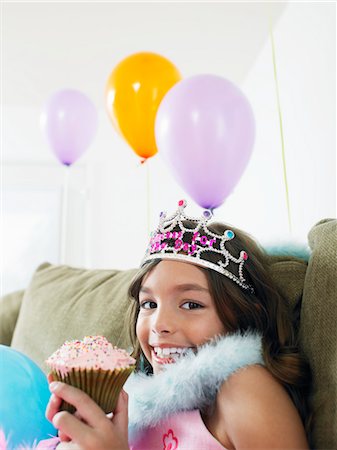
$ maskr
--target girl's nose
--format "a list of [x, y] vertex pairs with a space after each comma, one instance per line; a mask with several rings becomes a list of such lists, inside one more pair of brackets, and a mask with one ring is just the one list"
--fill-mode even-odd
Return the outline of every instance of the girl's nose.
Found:
[[156, 312], [153, 317], [152, 327], [152, 331], [156, 334], [169, 334], [174, 332], [175, 328], [176, 322], [173, 316], [170, 312], [166, 310], [162, 310], [159, 308], [157, 308]]

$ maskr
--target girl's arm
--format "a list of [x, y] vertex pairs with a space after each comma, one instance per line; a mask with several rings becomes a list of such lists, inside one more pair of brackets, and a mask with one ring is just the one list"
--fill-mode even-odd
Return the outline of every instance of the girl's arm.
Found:
[[217, 416], [219, 418], [217, 432], [225, 437], [226, 443], [237, 450], [244, 449], [297, 449], [309, 449], [308, 443], [303, 425], [298, 412], [287, 392], [265, 367], [259, 366], [251, 366], [232, 375], [223, 385], [218, 395], [216, 404]]
[[[60, 441], [70, 441], [78, 446], [75, 447], [80, 450], [108, 450], [115, 449], [125, 450], [129, 449], [128, 442], [128, 400], [127, 395], [124, 390], [120, 394], [115, 412], [111, 418], [107, 417], [103, 411], [90, 397], [80, 390], [71, 386], [58, 382], [51, 382], [50, 387], [52, 395], [48, 404], [46, 412], [46, 416], [59, 431]], [[59, 408], [62, 400], [64, 400], [76, 407], [76, 414], [71, 414], [64, 411], [59, 412]]]

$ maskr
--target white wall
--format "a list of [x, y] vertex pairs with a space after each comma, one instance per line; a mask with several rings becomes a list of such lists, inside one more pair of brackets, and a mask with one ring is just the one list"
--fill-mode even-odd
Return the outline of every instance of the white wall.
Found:
[[[336, 215], [336, 161], [335, 60], [336, 56], [335, 27], [335, 3], [288, 3], [273, 29], [274, 35], [283, 123], [292, 221], [292, 237], [303, 242], [311, 226], [319, 219]], [[99, 127], [96, 139], [84, 157], [71, 169], [70, 182], [76, 198], [70, 206], [73, 210], [80, 197], [82, 206], [76, 214], [69, 214], [68, 251], [66, 263], [98, 268], [126, 268], [138, 265], [145, 247], [149, 228], [155, 227], [159, 211], [174, 209], [179, 198], [189, 198], [176, 183], [158, 154], [141, 167], [137, 157], [113, 129], [103, 108], [99, 112]], [[234, 83], [239, 84], [252, 104], [257, 125], [257, 136], [251, 162], [234, 192], [216, 212], [216, 218], [242, 227], [264, 242], [289, 238], [289, 233], [282, 166], [279, 124], [270, 40], [267, 39], [243, 82], [233, 79]], [[3, 188], [8, 184], [23, 185], [24, 173], [40, 174], [42, 169], [53, 174], [54, 186], [62, 187], [63, 171], [44, 142], [38, 125], [41, 108], [24, 105], [4, 107], [2, 140]], [[210, 72], [227, 77], [225, 60], [226, 55], [219, 53], [214, 67], [207, 61], [191, 61], [183, 54], [184, 48], [174, 36], [174, 23], [167, 20], [163, 26], [161, 35], [157, 35], [153, 50], [160, 53], [161, 43], [166, 50], [171, 42], [170, 59], [177, 64], [185, 77], [204, 72]], [[268, 7], [267, 3], [265, 19], [261, 24], [268, 31]], [[210, 15], [202, 20], [212, 29], [211, 4]], [[199, 210], [190, 200], [190, 214], [198, 214]], [[185, 22], [186, 34], [195, 32], [195, 28]], [[142, 36], [138, 35], [137, 50], [141, 47]], [[144, 42], [148, 43], [149, 36], [145, 32]], [[189, 34], [189, 39], [192, 43], [194, 36]], [[155, 21], [155, 17], [147, 17], [151, 21]], [[33, 270], [27, 267], [27, 273]]]
[[[294, 3], [289, 4], [279, 21], [273, 29], [284, 139], [292, 228], [291, 237], [303, 240], [314, 223], [323, 218], [336, 216], [336, 41], [335, 26], [336, 22], [335, 5], [331, 3]], [[281, 143], [279, 118], [273, 69], [271, 40], [267, 41], [244, 84], [244, 88], [253, 105], [257, 121], [257, 138], [253, 157], [249, 169], [239, 185], [236, 196], [250, 194], [248, 204], [255, 206], [249, 211], [253, 216], [247, 226], [262, 239], [289, 234], [284, 178], [281, 154], [282, 150]], [[240, 212], [236, 219], [245, 227], [244, 216]], [[229, 202], [232, 207], [238, 197], [233, 196]]]

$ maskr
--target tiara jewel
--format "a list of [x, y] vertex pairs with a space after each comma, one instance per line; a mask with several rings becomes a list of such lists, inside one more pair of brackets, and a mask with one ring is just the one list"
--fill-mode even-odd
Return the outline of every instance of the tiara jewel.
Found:
[[[158, 228], [151, 235], [150, 240], [142, 265], [154, 259], [169, 259], [188, 262], [214, 270], [224, 275], [235, 282], [241, 287], [254, 292], [253, 287], [247, 283], [243, 275], [243, 269], [245, 262], [248, 258], [248, 254], [242, 249], [238, 258], [234, 257], [226, 248], [226, 242], [235, 238], [235, 234], [231, 229], [226, 229], [222, 235], [217, 234], [208, 229], [207, 224], [213, 216], [211, 210], [204, 210], [202, 216], [198, 218], [190, 217], [184, 214], [184, 210], [187, 205], [185, 200], [178, 201], [178, 209], [169, 217], [165, 211], [160, 213]], [[230, 263], [238, 265], [237, 274], [233, 273], [230, 269]], [[219, 259], [213, 257], [214, 262], [208, 260], [206, 255], [219, 255]]]

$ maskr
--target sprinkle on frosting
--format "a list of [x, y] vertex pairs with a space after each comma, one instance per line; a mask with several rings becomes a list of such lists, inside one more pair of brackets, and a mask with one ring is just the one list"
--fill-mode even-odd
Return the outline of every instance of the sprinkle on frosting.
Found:
[[68, 373], [72, 368], [89, 369], [94, 369], [113, 370], [117, 368], [126, 368], [135, 364], [136, 362], [125, 350], [120, 349], [108, 342], [106, 338], [102, 336], [87, 336], [80, 340], [67, 341], [48, 358], [46, 362], [50, 368], [64, 374]]

